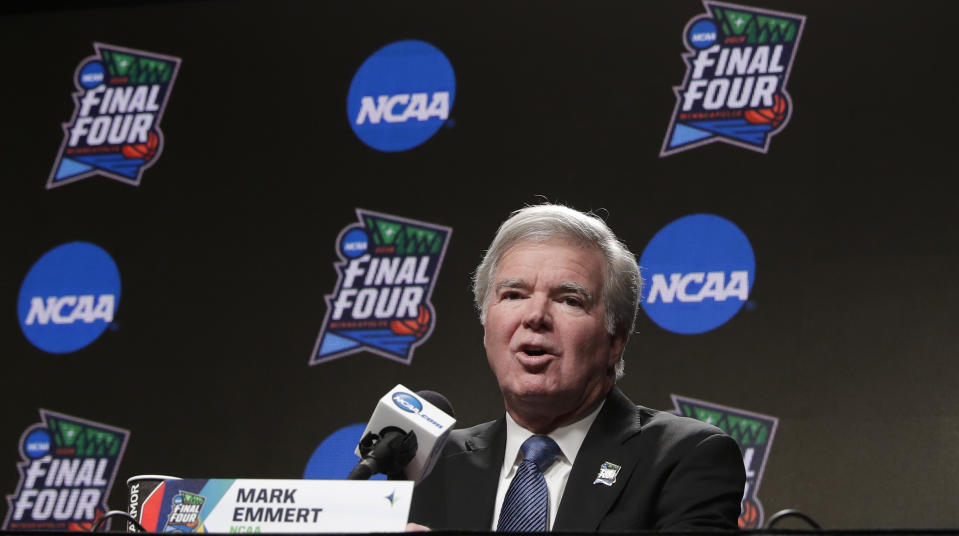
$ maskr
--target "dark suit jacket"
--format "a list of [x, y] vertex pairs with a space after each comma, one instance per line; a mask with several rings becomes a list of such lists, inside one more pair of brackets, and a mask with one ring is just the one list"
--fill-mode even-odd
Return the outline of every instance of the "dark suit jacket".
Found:
[[[745, 471], [738, 444], [717, 428], [699, 421], [634, 405], [619, 389], [614, 387], [584, 440], [571, 471], [552, 530], [584, 532], [607, 531], [736, 529], [745, 480]], [[453, 431], [436, 468], [414, 491], [410, 520], [437, 529], [490, 530], [495, 497], [504, 456], [506, 433], [505, 418], [471, 428]], [[612, 486], [594, 482], [604, 461], [622, 466]]]

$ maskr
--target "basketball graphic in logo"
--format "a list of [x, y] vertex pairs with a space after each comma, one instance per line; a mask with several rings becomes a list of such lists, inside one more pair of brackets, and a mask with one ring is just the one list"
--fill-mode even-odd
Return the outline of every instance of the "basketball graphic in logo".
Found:
[[751, 529], [758, 528], [759, 515], [757, 506], [752, 500], [745, 500], [742, 504], [743, 508], [738, 521], [738, 525], [740, 529]]
[[746, 110], [744, 114], [745, 119], [751, 123], [756, 124], [769, 124], [774, 128], [781, 124], [785, 119], [787, 114], [787, 104], [785, 99], [778, 93], [774, 95], [774, 103], [772, 107], [766, 108]]
[[409, 319], [395, 320], [391, 321], [390, 328], [394, 333], [404, 335], [413, 335], [418, 339], [422, 337], [429, 329], [430, 325], [430, 312], [422, 303], [418, 308], [418, 316], [414, 319]]
[[147, 162], [156, 155], [159, 142], [156, 132], [150, 131], [146, 143], [132, 144], [122, 146], [122, 153], [124, 157], [132, 159], [140, 158]]
[[94, 512], [94, 521], [72, 521], [67, 524], [67, 530], [73, 532], [90, 532], [95, 524], [101, 519], [105, 512], [100, 508], [96, 508]]

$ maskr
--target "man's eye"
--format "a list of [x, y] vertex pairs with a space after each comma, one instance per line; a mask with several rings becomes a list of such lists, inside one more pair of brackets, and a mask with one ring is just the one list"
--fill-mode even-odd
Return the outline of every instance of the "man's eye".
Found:
[[565, 297], [563, 301], [565, 304], [574, 307], [583, 307], [583, 302], [579, 298], [573, 297]]
[[510, 292], [506, 292], [502, 295], [502, 299], [507, 300], [511, 300], [520, 299], [522, 296], [519, 292], [511, 291]]

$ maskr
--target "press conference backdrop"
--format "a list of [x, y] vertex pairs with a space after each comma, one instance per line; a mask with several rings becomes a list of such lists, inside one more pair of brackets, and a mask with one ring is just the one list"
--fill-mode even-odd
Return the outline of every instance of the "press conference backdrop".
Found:
[[739, 439], [750, 475], [741, 525], [751, 527], [781, 508], [799, 508], [827, 527], [954, 527], [959, 525], [959, 412], [955, 310], [959, 300], [954, 88], [955, 10], [951, 2], [816, 2], [752, 0], [731, 4], [685, 0], [669, 2], [378, 3], [230, 2], [16, 4], [0, 17], [3, 48], [2, 197], [3, 423], [0, 433], [0, 489], [7, 495], [6, 528], [84, 528], [101, 509], [126, 505], [125, 478], [147, 473], [189, 477], [308, 478], [343, 475], [359, 432], [380, 396], [397, 383], [447, 394], [464, 426], [498, 417], [504, 409], [485, 359], [469, 277], [498, 226], [514, 209], [548, 200], [599, 213], [639, 257], [647, 287], [620, 387], [638, 403], [711, 421]]

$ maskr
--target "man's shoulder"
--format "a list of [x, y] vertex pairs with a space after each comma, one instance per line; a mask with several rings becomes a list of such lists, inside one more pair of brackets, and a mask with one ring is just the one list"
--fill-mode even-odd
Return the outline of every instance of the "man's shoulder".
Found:
[[606, 404], [598, 418], [599, 426], [593, 426], [608, 432], [612, 429], [628, 428], [628, 434], [638, 433], [639, 437], [673, 439], [691, 437], [704, 438], [715, 435], [726, 435], [721, 429], [705, 422], [666, 411], [658, 410], [636, 404], [617, 387], [613, 387], [606, 400]]
[[502, 418], [498, 420], [490, 421], [467, 428], [452, 430], [445, 448], [446, 454], [453, 454], [459, 452], [474, 450], [487, 447], [490, 440], [497, 427], [503, 425]]
[[456, 438], [467, 438], [481, 435], [498, 422], [496, 419], [467, 428], [455, 429], [451, 431], [451, 439]]
[[656, 439], [672, 443], [683, 442], [697, 442], [712, 436], [719, 435], [723, 436], [728, 435], [719, 428], [711, 424], [692, 418], [677, 415], [670, 412], [657, 410], [637, 405], [637, 411], [639, 415], [641, 426], [641, 435], [649, 439]]

